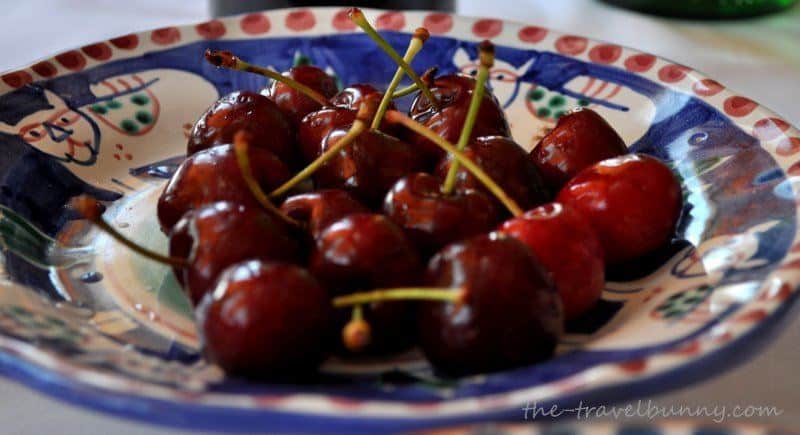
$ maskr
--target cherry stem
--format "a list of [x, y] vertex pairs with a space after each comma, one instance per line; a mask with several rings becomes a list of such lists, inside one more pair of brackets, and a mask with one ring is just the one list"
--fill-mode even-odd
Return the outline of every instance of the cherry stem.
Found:
[[100, 204], [93, 198], [87, 195], [81, 195], [70, 200], [70, 207], [79, 213], [113, 238], [135, 252], [151, 260], [167, 265], [180, 268], [185, 268], [190, 265], [185, 259], [163, 255], [148, 249], [129, 239], [108, 223], [103, 219], [100, 213]]
[[[479, 66], [476, 81], [464, 123], [456, 147], [459, 151], [463, 151], [467, 145], [471, 136], [485, 91], [485, 85], [488, 79], [489, 71], [494, 63], [494, 47], [492, 43], [485, 39], [479, 46]], [[456, 178], [459, 167], [459, 161], [452, 161], [441, 190], [443, 194], [451, 194], [455, 186]]]
[[377, 96], [365, 98], [360, 107], [355, 120], [348, 132], [343, 136], [332, 146], [288, 181], [269, 194], [271, 198], [280, 197], [294, 187], [309, 177], [326, 163], [338, 154], [341, 150], [352, 142], [368, 128], [368, 122], [374, 117], [377, 107]]
[[241, 174], [249, 190], [256, 200], [265, 210], [281, 219], [287, 224], [298, 227], [302, 227], [301, 223], [291, 218], [274, 205], [263, 190], [253, 174], [249, 156], [249, 141], [248, 134], [244, 131], [239, 131], [234, 136], [234, 151]]
[[356, 352], [365, 349], [371, 342], [371, 328], [369, 324], [363, 317], [363, 310], [361, 305], [355, 305], [352, 310], [351, 318], [342, 330], [342, 339], [343, 343], [348, 350]]
[[[393, 94], [404, 75], [404, 70], [399, 65], [389, 85], [384, 94], [370, 128], [373, 129], [378, 129], [385, 113], [394, 96]], [[416, 29], [403, 58], [404, 62], [409, 64], [419, 52], [430, 35], [427, 29], [421, 27]]]
[[427, 300], [457, 302], [463, 301], [465, 291], [460, 288], [422, 287], [408, 287], [404, 288], [377, 289], [369, 291], [350, 294], [333, 298], [332, 303], [335, 308], [354, 306], [390, 300]]
[[490, 191], [511, 213], [514, 217], [521, 216], [524, 212], [516, 202], [506, 194], [504, 190], [492, 180], [493, 179], [463, 153], [457, 150], [455, 146], [440, 136], [430, 129], [399, 112], [394, 110], [389, 110], [386, 115], [387, 120], [391, 122], [400, 124], [431, 141], [449, 154], [462, 165]]
[[390, 44], [373, 28], [359, 8], [351, 8], [348, 13], [350, 20], [359, 27], [384, 51], [392, 58], [417, 85], [423, 94], [427, 97], [434, 109], [439, 110], [439, 103], [434, 97], [429, 88], [422, 81], [417, 73], [400, 56]]
[[240, 59], [240, 58], [229, 51], [207, 49], [205, 52], [205, 57], [208, 62], [215, 66], [232, 70], [243, 71], [260, 75], [282, 83], [312, 99], [323, 106], [327, 106], [330, 102], [323, 95], [309, 87], [278, 72], [273, 69], [254, 65]]
[[396, 91], [392, 94], [392, 99], [394, 99], [406, 96], [411, 94], [415, 92], [419, 89], [416, 83], [414, 83], [406, 87]]

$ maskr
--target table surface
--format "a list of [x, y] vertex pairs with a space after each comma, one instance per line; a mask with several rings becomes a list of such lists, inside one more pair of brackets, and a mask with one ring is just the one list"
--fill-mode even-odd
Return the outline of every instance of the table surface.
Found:
[[[502, 0], [490, 2], [461, 0], [456, 10], [463, 15], [495, 17], [526, 22], [637, 48], [694, 67], [735, 90], [771, 108], [794, 125], [800, 125], [800, 4], [784, 13], [757, 19], [711, 23], [664, 19], [623, 11], [592, 0]], [[0, 71], [22, 66], [69, 48], [135, 31], [162, 26], [196, 22], [208, 17], [208, 8], [203, 0], [138, 0], [134, 2], [107, 0], [28, 0], [4, 3], [3, 25], [0, 30]], [[800, 305], [790, 312], [785, 329], [756, 357], [721, 375], [690, 387], [650, 398], [657, 405], [725, 405], [772, 405], [784, 410], [782, 415], [760, 422], [800, 428], [800, 378], [795, 371], [800, 364]], [[93, 434], [165, 433], [164, 428], [119, 419], [66, 404], [4, 379], [0, 379], [0, 419], [3, 433], [70, 433]]]

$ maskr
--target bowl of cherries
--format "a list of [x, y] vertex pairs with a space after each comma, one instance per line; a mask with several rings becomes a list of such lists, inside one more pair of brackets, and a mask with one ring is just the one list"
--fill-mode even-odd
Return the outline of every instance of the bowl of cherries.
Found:
[[[82, 369], [128, 379], [118, 385], [103, 380], [92, 387], [150, 404], [135, 414], [171, 423], [194, 419], [193, 426], [232, 428], [264, 423], [281, 430], [326, 423], [333, 430], [372, 430], [385, 425], [400, 429], [512, 415], [528, 401], [564, 405], [579, 400], [617, 401], [631, 384], [672, 386], [670, 370], [711, 367], [716, 350], [727, 348], [792, 299], [794, 285], [788, 275], [765, 279], [785, 261], [794, 232], [792, 189], [763, 151], [698, 97], [678, 103], [679, 88], [651, 91], [643, 76], [658, 59], [634, 52], [624, 63], [633, 80], [621, 76], [604, 56], [620, 47], [598, 44], [585, 62], [564, 55], [587, 41], [579, 37], [557, 38], [558, 54], [535, 52], [530, 62], [512, 57], [508, 47], [485, 40], [470, 45], [473, 61], [458, 71], [427, 61], [448, 45], [448, 14], [430, 14], [411, 32], [378, 32], [360, 9], [319, 12], [350, 37], [362, 68], [370, 69], [370, 56], [380, 56], [396, 69], [378, 82], [334, 74], [331, 69], [303, 61], [283, 71], [246, 61], [248, 46], [217, 44], [187, 45], [198, 70], [230, 88], [185, 128], [184, 156], [148, 166], [152, 201], [135, 213], [154, 230], [146, 238], [117, 224], [127, 213], [97, 191], [69, 190], [62, 209], [69, 221], [40, 260], [53, 270], [73, 268], [84, 258], [102, 258], [103, 248], [92, 246], [88, 234], [107, 239], [106, 248], [146, 263], [177, 288], [186, 307], [191, 339], [170, 341], [166, 352], [147, 350], [145, 334], [114, 323], [92, 304], [91, 324], [101, 339], [124, 344], [136, 357], [105, 354], [104, 369], [71, 361]], [[552, 115], [552, 123], [536, 137], [520, 142], [517, 132], [529, 128], [499, 88], [509, 73], [501, 63], [529, 70], [515, 79], [533, 78], [523, 103], [537, 123]], [[631, 110], [615, 102], [615, 94], [648, 92], [658, 105], [648, 128], [631, 142], [631, 129], [608, 110]], [[14, 252], [36, 265], [38, 241], [50, 236], [23, 221], [34, 215], [4, 204], [4, 225], [32, 248]], [[776, 117], [753, 127], [758, 139], [792, 130]], [[239, 17], [245, 34], [270, 28], [267, 13]], [[167, 315], [112, 294], [116, 304], [129, 304], [162, 328]], [[536, 44], [548, 37], [545, 29], [518, 26], [518, 38]], [[714, 96], [719, 83], [699, 79], [694, 86], [697, 96]], [[307, 11], [293, 11], [285, 19], [289, 30], [308, 22]], [[106, 122], [115, 108], [99, 100], [91, 109]], [[569, 76], [589, 79], [581, 91], [558, 81]], [[88, 305], [66, 299], [59, 308], [69, 305], [77, 320]], [[664, 67], [658, 72], [671, 80], [687, 71]], [[729, 98], [723, 105], [733, 117], [744, 110]], [[789, 155], [792, 139], [777, 144], [778, 154]], [[82, 274], [82, 284], [90, 287], [103, 277]], [[125, 288], [125, 273], [104, 271]], [[50, 120], [46, 131], [73, 132]], [[322, 38], [311, 40], [322, 48], [340, 43]], [[117, 48], [133, 41], [119, 38], [111, 41]], [[152, 101], [139, 96], [132, 104], [144, 106]], [[267, 82], [258, 89], [236, 83]], [[73, 247], [68, 241], [82, 240], [91, 246]], [[158, 45], [168, 29], [151, 37]], [[128, 158], [120, 144], [116, 160]], [[135, 379], [147, 385], [134, 393]], [[137, 111], [139, 123], [153, 122]], [[216, 27], [196, 27], [201, 35]]]

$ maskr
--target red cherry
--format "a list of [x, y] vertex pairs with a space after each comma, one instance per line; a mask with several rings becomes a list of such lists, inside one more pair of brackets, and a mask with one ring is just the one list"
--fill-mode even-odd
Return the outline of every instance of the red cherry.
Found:
[[604, 160], [585, 169], [573, 178], [558, 194], [557, 201], [572, 207], [585, 216], [594, 228], [602, 243], [607, 264], [613, 264], [637, 258], [667, 243], [672, 236], [682, 209], [682, 197], [681, 186], [669, 167], [655, 158], [637, 153]]
[[296, 238], [282, 222], [258, 208], [245, 206], [228, 202], [219, 202], [210, 204], [186, 214], [175, 226], [170, 235], [170, 256], [187, 259], [190, 266], [178, 272], [179, 281], [184, 284], [193, 302], [197, 303], [212, 287], [221, 272], [232, 264], [249, 259], [261, 259], [267, 261], [299, 262], [301, 250]]
[[431, 254], [450, 243], [491, 230], [498, 220], [498, 212], [492, 199], [477, 190], [467, 189], [457, 191], [447, 196], [441, 192], [441, 180], [430, 175], [422, 173], [416, 173], [404, 177], [397, 181], [384, 200], [383, 211], [392, 221], [405, 230], [406, 234], [425, 255]]
[[232, 265], [223, 272], [213, 292], [208, 294], [198, 308], [197, 316], [205, 353], [230, 375], [253, 378], [286, 380], [291, 379], [304, 380], [317, 369], [326, 354], [326, 342], [331, 326], [331, 308], [327, 293], [307, 271], [294, 265], [252, 260]]
[[611, 126], [598, 114], [594, 111], [589, 109], [579, 109], [571, 112], [561, 117], [552, 131], [546, 135], [530, 153], [531, 158], [538, 168], [546, 185], [551, 191], [556, 192], [564, 186], [572, 177], [585, 168], [605, 159], [627, 154], [628, 150], [623, 140]]
[[425, 284], [436, 287], [463, 288], [464, 296], [460, 302], [443, 302], [425, 301], [419, 303], [418, 324], [421, 345], [427, 357], [434, 367], [449, 374], [462, 375], [503, 370], [539, 362], [552, 355], [563, 327], [563, 317], [557, 292], [546, 271], [529, 250], [521, 242], [506, 236], [491, 233], [447, 246], [429, 262]]
[[[168, 233], [175, 223], [188, 211], [216, 201], [229, 201], [247, 205], [258, 206], [242, 175], [232, 145], [220, 145], [198, 152], [183, 162], [169, 181], [158, 201], [157, 212], [162, 231]], [[252, 170], [263, 190], [270, 191], [290, 178], [290, 171], [275, 155], [262, 148], [249, 147], [248, 153]]]
[[[536, 167], [528, 158], [525, 150], [509, 138], [499, 136], [477, 137], [462, 151], [482, 169], [516, 202], [524, 209], [530, 208], [543, 203], [549, 199], [550, 195], [542, 183], [541, 178]], [[488, 193], [483, 184], [461, 166], [457, 172], [456, 189], [476, 189]], [[452, 157], [448, 155], [437, 167], [436, 174], [444, 180], [452, 162]]]
[[518, 239], [530, 248], [551, 275], [561, 298], [567, 320], [573, 319], [593, 307], [600, 298], [605, 283], [602, 245], [590, 224], [580, 214], [568, 207], [556, 202], [543, 205], [528, 211], [522, 216], [508, 220], [499, 227], [498, 231]]
[[[321, 108], [318, 102], [285, 84], [277, 81], [273, 81], [267, 94], [296, 126], [308, 114]], [[323, 70], [315, 66], [309, 65], [299, 65], [291, 68], [282, 74], [311, 88], [327, 98], [334, 96], [338, 91], [335, 80]]]
[[301, 151], [306, 162], [310, 162], [319, 157], [323, 150], [322, 148], [324, 140], [333, 130], [342, 128], [347, 129], [352, 125], [356, 118], [356, 110], [339, 107], [329, 107], [308, 114], [300, 123], [298, 129], [298, 140]]
[[267, 97], [250, 91], [237, 91], [222, 97], [207, 110], [194, 125], [189, 140], [187, 151], [188, 156], [216, 145], [232, 143], [235, 134], [242, 130], [249, 132], [252, 146], [265, 149], [274, 153], [282, 160], [290, 165], [294, 162], [295, 156], [294, 135], [289, 121], [278, 106]]
[[370, 212], [367, 208], [356, 200], [346, 191], [334, 189], [323, 189], [312, 192], [296, 195], [286, 199], [280, 209], [291, 218], [303, 222], [307, 222], [310, 233], [316, 239], [332, 223], [352, 214]]
[[[430, 89], [435, 98], [440, 102], [440, 109], [436, 110], [421, 92], [415, 99], [409, 111], [409, 116], [426, 126], [451, 143], [456, 143], [462, 130], [470, 102], [471, 96], [475, 86], [475, 80], [471, 77], [463, 75], [453, 74], [439, 77], [434, 80]], [[487, 91], [482, 100], [476, 122], [472, 130], [471, 139], [482, 136], [489, 136], [496, 135], [510, 137], [510, 131], [503, 111], [499, 103], [492, 93]], [[409, 133], [406, 139], [435, 160], [439, 160], [444, 156], [444, 152], [428, 140], [418, 135]]]

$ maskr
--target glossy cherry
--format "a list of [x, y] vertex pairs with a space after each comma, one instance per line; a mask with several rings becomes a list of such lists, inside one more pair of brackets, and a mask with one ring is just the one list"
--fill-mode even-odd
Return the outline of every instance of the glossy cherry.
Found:
[[[526, 152], [510, 138], [499, 136], [478, 137], [467, 145], [463, 152], [491, 177], [505, 192], [523, 208], [527, 209], [543, 203], [550, 199], [550, 195], [545, 187], [535, 166], [527, 157]], [[476, 189], [485, 191], [484, 186], [464, 168], [459, 167], [456, 178], [456, 189]], [[437, 166], [436, 173], [440, 177], [445, 178], [453, 159], [449, 155]]]
[[317, 239], [329, 225], [349, 215], [359, 213], [369, 213], [369, 209], [355, 199], [346, 191], [335, 189], [323, 189], [288, 197], [279, 209], [295, 220], [306, 223], [307, 227], [313, 238]]
[[[338, 93], [329, 99], [332, 106], [355, 110], [361, 105], [365, 97], [372, 95], [382, 96], [382, 92], [370, 84], [356, 83], [357, 84], [352, 84], [338, 92]], [[390, 107], [395, 108], [393, 102]]]
[[290, 380], [307, 381], [308, 376], [313, 374], [326, 355], [328, 334], [331, 328], [332, 312], [327, 292], [305, 269], [289, 264], [251, 260], [231, 265], [221, 275], [213, 291], [207, 294], [197, 309], [197, 317], [205, 354], [230, 375], [282, 381]]
[[583, 170], [570, 181], [558, 194], [557, 201], [573, 208], [586, 217], [595, 230], [604, 248], [606, 263], [613, 264], [637, 258], [667, 243], [673, 235], [682, 207], [682, 195], [681, 186], [669, 167], [655, 158], [639, 154], [630, 154], [623, 156], [604, 160]]
[[[167, 233], [184, 214], [191, 210], [216, 201], [231, 201], [237, 203], [256, 206], [257, 203], [247, 186], [239, 168], [233, 147], [229, 145], [221, 145], [198, 152], [183, 162], [169, 181], [158, 201], [157, 210], [162, 231]], [[263, 190], [269, 191], [285, 182], [291, 175], [288, 168], [273, 154], [262, 148], [250, 147], [248, 153], [252, 169]]]
[[465, 294], [458, 302], [419, 301], [418, 324], [421, 346], [430, 362], [438, 369], [453, 376], [496, 371], [537, 363], [552, 355], [563, 327], [563, 316], [559, 297], [547, 272], [526, 246], [513, 238], [492, 233], [450, 245], [433, 257], [428, 266], [425, 285], [436, 287], [462, 288]]
[[180, 281], [184, 284], [193, 302], [197, 303], [212, 287], [221, 272], [232, 264], [249, 259], [257, 259], [295, 263], [301, 261], [301, 247], [296, 235], [282, 222], [259, 208], [228, 202], [219, 202], [210, 204], [188, 213], [176, 224], [170, 235], [170, 256], [188, 259], [189, 267], [176, 271]]
[[603, 253], [603, 248], [594, 230], [585, 218], [569, 207], [556, 202], [543, 205], [528, 211], [522, 216], [508, 220], [499, 227], [498, 231], [516, 238], [528, 246], [551, 275], [556, 286], [564, 308], [565, 318], [569, 320], [582, 314], [594, 306], [600, 298], [605, 283]]
[[[332, 295], [339, 295], [367, 289], [415, 285], [419, 283], [422, 273], [422, 265], [416, 252], [401, 230], [386, 217], [378, 214], [352, 214], [328, 226], [318, 238], [309, 263], [310, 272], [331, 291]], [[401, 302], [377, 302], [365, 307], [364, 317], [372, 325], [373, 335], [372, 344], [365, 351], [371, 353], [382, 353], [400, 350], [408, 347], [414, 341], [413, 326], [413, 303]], [[340, 312], [337, 322], [341, 328], [349, 319], [349, 312]]]
[[497, 224], [499, 213], [493, 200], [482, 192], [471, 189], [462, 189], [447, 195], [442, 193], [440, 179], [424, 173], [416, 173], [400, 178], [386, 195], [383, 206], [383, 211], [386, 216], [403, 229], [409, 237], [425, 256], [432, 254], [447, 244], [491, 230]]
[[[446, 140], [452, 143], [457, 141], [463, 127], [468, 110], [472, 93], [475, 86], [475, 80], [469, 76], [457, 74], [452, 74], [439, 77], [432, 81], [427, 77], [422, 78], [430, 83], [430, 90], [441, 106], [438, 111], [422, 93], [418, 94], [409, 111], [409, 116], [431, 129]], [[491, 92], [486, 92], [482, 99], [476, 122], [472, 131], [471, 138], [496, 135], [503, 136], [510, 136], [510, 131], [503, 111], [499, 103]], [[406, 140], [436, 161], [444, 157], [444, 153], [430, 141], [416, 134], [408, 133]]]
[[570, 112], [560, 118], [553, 130], [544, 137], [530, 153], [530, 157], [540, 171], [545, 183], [552, 192], [556, 192], [580, 171], [602, 160], [626, 154], [628, 150], [623, 140], [611, 126], [596, 112], [590, 109], [582, 108]]
[[[294, 125], [299, 125], [300, 121], [308, 114], [321, 108], [320, 103], [284, 83], [273, 81], [266, 93], [288, 117]], [[323, 70], [315, 66], [309, 65], [299, 65], [291, 68], [282, 74], [307, 86], [327, 98], [333, 97], [338, 91], [335, 80]]]
[[[345, 189], [369, 206], [379, 206], [386, 193], [398, 179], [408, 174], [422, 170], [424, 165], [424, 159], [412, 146], [394, 137], [375, 130], [368, 130], [363, 133], [317, 171], [314, 176], [317, 187]], [[340, 128], [332, 131], [323, 141], [323, 150], [327, 150], [348, 132]]]
[[252, 146], [270, 151], [291, 166], [295, 160], [295, 138], [290, 121], [273, 101], [266, 97], [257, 93], [248, 91], [237, 91], [220, 98], [206, 111], [194, 125], [188, 142], [187, 155], [191, 156], [200, 151], [216, 145], [232, 143], [234, 135], [241, 130], [247, 131], [250, 135]]

